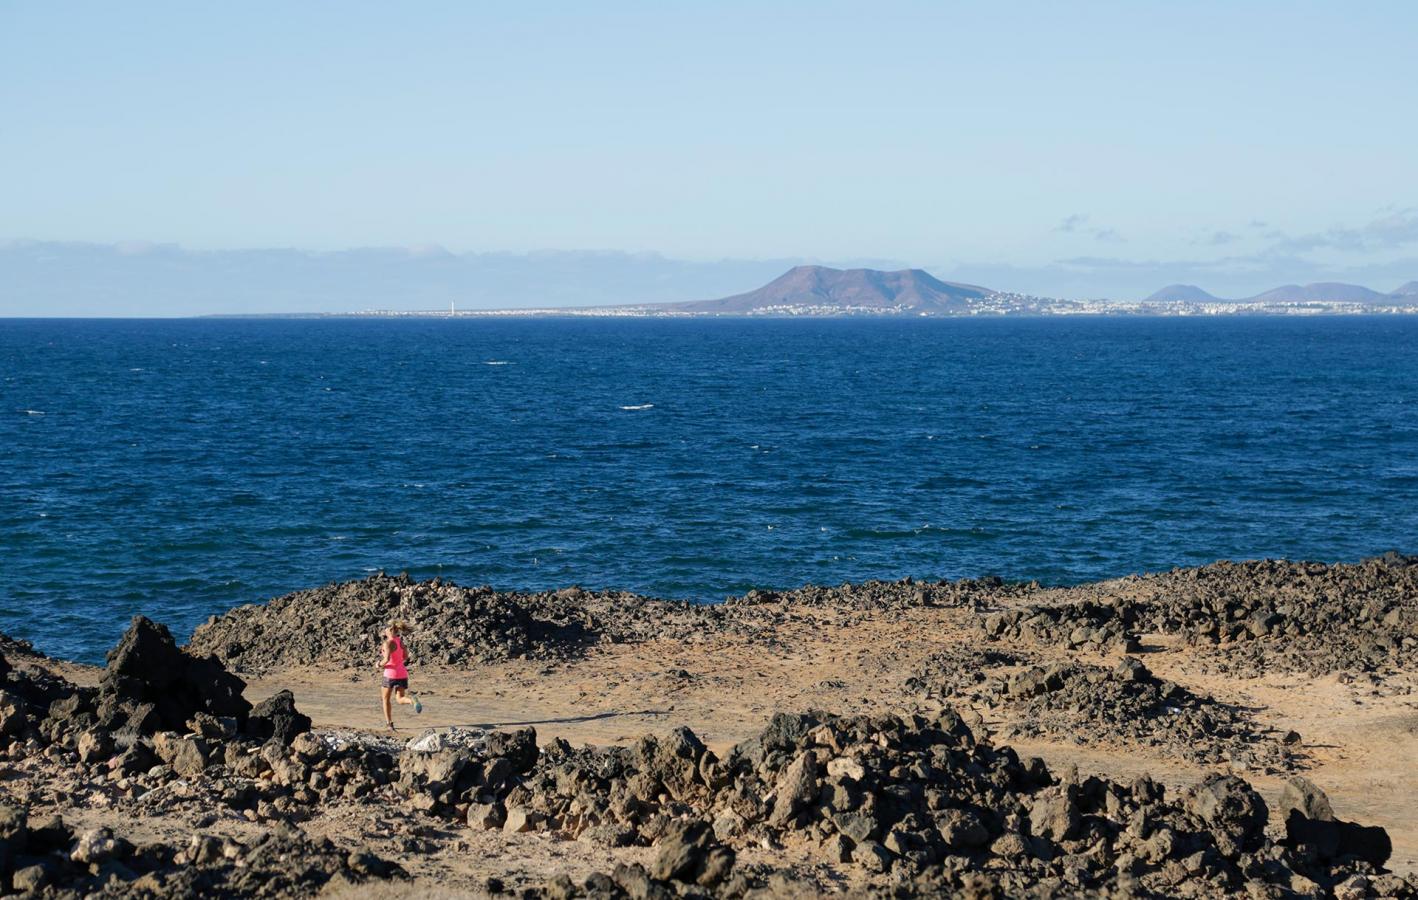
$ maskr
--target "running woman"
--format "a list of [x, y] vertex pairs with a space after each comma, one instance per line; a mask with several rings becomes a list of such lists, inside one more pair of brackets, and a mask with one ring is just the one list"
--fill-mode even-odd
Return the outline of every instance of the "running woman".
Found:
[[413, 705], [415, 714], [422, 713], [423, 707], [418, 698], [408, 692], [408, 672], [405, 664], [407, 656], [402, 639], [407, 627], [400, 620], [389, 624], [384, 633], [383, 652], [380, 664], [382, 668], [382, 705], [387, 727], [391, 731], [397, 731], [392, 718], [392, 701], [405, 705]]

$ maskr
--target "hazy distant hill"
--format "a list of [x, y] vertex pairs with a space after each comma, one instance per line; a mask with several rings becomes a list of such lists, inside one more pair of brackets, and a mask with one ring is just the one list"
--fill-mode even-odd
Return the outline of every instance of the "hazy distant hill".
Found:
[[1250, 302], [1350, 302], [1373, 303], [1391, 300], [1389, 296], [1359, 285], [1330, 282], [1303, 285], [1285, 285], [1249, 298]]
[[1224, 302], [1197, 286], [1185, 284], [1173, 284], [1159, 290], [1145, 299], [1150, 302]]
[[1387, 295], [1360, 285], [1332, 282], [1325, 282], [1302, 285], [1284, 285], [1241, 300], [1228, 300], [1217, 297], [1194, 285], [1176, 284], [1162, 288], [1146, 298], [1146, 302], [1237, 303], [1356, 303], [1382, 306], [1387, 305], [1418, 305], [1418, 281], [1410, 281]]
[[994, 292], [986, 288], [942, 281], [919, 269], [884, 271], [869, 269], [837, 269], [820, 266], [798, 266], [758, 290], [719, 299], [676, 304], [674, 308], [699, 313], [740, 314], [794, 308], [812, 308], [816, 310], [896, 310], [916, 312], [954, 313], [969, 311], [972, 301], [982, 300]]

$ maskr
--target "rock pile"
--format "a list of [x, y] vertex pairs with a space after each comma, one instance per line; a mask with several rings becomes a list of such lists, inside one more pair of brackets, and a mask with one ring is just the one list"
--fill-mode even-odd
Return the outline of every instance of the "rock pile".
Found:
[[289, 826], [338, 801], [361, 801], [398, 777], [396, 757], [356, 742], [336, 747], [309, 732], [310, 720], [296, 709], [293, 696], [285, 690], [252, 709], [241, 696], [244, 684], [213, 659], [192, 656], [178, 649], [166, 629], [138, 617], [110, 656], [99, 689], [78, 687], [41, 669], [13, 667], [0, 656], [0, 755], [12, 765], [5, 793], [9, 798], [61, 807], [126, 804], [137, 814], [191, 809], [211, 820], [220, 809], [276, 827], [251, 844], [199, 834], [187, 846], [137, 845], [104, 829], [76, 834], [56, 818], [35, 822], [15, 807], [0, 809], [0, 892], [34, 893], [43, 890], [46, 896], [309, 896], [334, 879], [353, 883], [401, 875], [401, 870], [363, 849], [348, 853]]
[[1342, 671], [1383, 671], [1418, 666], [1418, 558], [1391, 554], [1350, 565], [1279, 561], [1226, 562], [1048, 592], [1052, 600], [987, 615], [979, 625], [985, 637], [1076, 649], [1132, 652], [1139, 634], [1160, 634], [1178, 637], [1192, 646], [1218, 649], [1208, 657], [1214, 670], [1250, 678], [1277, 669], [1319, 675]]
[[772, 640], [775, 611], [794, 608], [888, 609], [903, 610], [923, 606], [974, 606], [992, 591], [1017, 596], [1029, 588], [993, 580], [947, 582], [869, 582], [832, 588], [812, 586], [785, 592], [753, 591], [719, 605], [699, 605], [615, 591], [592, 592], [575, 587], [543, 593], [498, 592], [488, 587], [468, 588], [437, 579], [422, 582], [380, 574], [359, 581], [333, 584], [238, 608], [198, 626], [187, 649], [200, 654], [211, 654], [238, 671], [259, 672], [283, 665], [367, 666], [376, 654], [381, 630], [393, 619], [409, 622], [413, 633], [406, 642], [413, 658], [421, 664], [462, 665], [519, 658], [549, 659], [570, 658], [597, 644], [632, 642], [663, 638], [680, 640], [729, 633]]
[[242, 695], [244, 684], [213, 659], [197, 657], [179, 650], [166, 628], [139, 616], [111, 653], [98, 689], [77, 686], [39, 668], [16, 669], [0, 663], [0, 756], [18, 760], [73, 757], [76, 778], [89, 771], [102, 775], [105, 783], [122, 795], [137, 797], [175, 778], [195, 777], [243, 747], [260, 748], [264, 742], [284, 747], [310, 728], [310, 719], [299, 713], [289, 692], [281, 692], [253, 709]]
[[368, 852], [344, 853], [327, 840], [316, 840], [295, 828], [280, 826], [248, 844], [197, 833], [182, 847], [159, 843], [136, 845], [104, 827], [78, 833], [56, 815], [36, 821], [14, 807], [0, 807], [0, 893], [58, 898], [153, 897], [199, 896], [208, 897], [309, 897], [334, 884], [358, 885], [371, 878], [387, 879], [404, 875], [400, 867]]
[[255, 673], [280, 665], [332, 664], [347, 667], [367, 666], [376, 654], [382, 628], [395, 619], [407, 621], [414, 632], [406, 642], [413, 660], [421, 664], [459, 665], [519, 658], [555, 659], [570, 657], [597, 643], [626, 641], [665, 634], [683, 634], [704, 627], [704, 622], [722, 617], [722, 609], [653, 600], [622, 592], [590, 592], [575, 588], [536, 594], [499, 592], [487, 587], [466, 588], [438, 579], [418, 583], [408, 577], [379, 574], [356, 582], [339, 583], [286, 595], [264, 604], [247, 605], [210, 620], [197, 628], [188, 649], [215, 655], [234, 668]]
[[1138, 648], [1137, 637], [1129, 628], [1120, 612], [1111, 606], [1092, 602], [1053, 606], [1032, 606], [989, 614], [981, 621], [979, 628], [989, 639], [1005, 639], [1028, 644], [1041, 644], [1075, 650], [1086, 650], [1105, 653], [1114, 651], [1136, 652]]
[[406, 576], [390, 577], [379, 574], [359, 581], [336, 584], [288, 594], [261, 605], [245, 605], [213, 618], [197, 628], [187, 648], [198, 653], [209, 653], [239, 671], [260, 672], [274, 666], [331, 663], [348, 667], [367, 667], [377, 660], [381, 632], [393, 620], [404, 619], [426, 638], [408, 643], [411, 657], [419, 663], [471, 663], [533, 654], [532, 622], [526, 610], [509, 596], [482, 589], [465, 589], [436, 580], [417, 584]]
[[1076, 664], [1058, 664], [1048, 667], [1030, 666], [1011, 674], [994, 676], [965, 695], [972, 703], [1008, 711], [1013, 724], [1001, 733], [1002, 738], [1053, 736], [1085, 744], [1109, 743], [1156, 748], [1197, 765], [1227, 765], [1272, 774], [1293, 771], [1303, 765], [1296, 734], [1283, 737], [1272, 733], [1243, 709], [1195, 693], [1176, 683], [1155, 677], [1137, 658], [1125, 657], [1113, 668]]
[[1369, 671], [1418, 665], [1418, 558], [1392, 554], [1354, 564], [1326, 564], [1269, 560], [1240, 563], [1225, 562], [1151, 577], [1137, 596], [1117, 605], [1135, 630], [1178, 635], [1194, 645], [1224, 645], [1225, 653], [1216, 657], [1217, 669], [1248, 676], [1279, 669], [1322, 675], [1343, 670]]
[[1027, 664], [1034, 657], [992, 646], [968, 644], [950, 646], [931, 654], [905, 682], [904, 687], [924, 701], [945, 701], [974, 697], [995, 672]]
[[1119, 891], [1173, 895], [1183, 888], [1206, 895], [1253, 890], [1320, 892], [1341, 883], [1366, 884], [1377, 894], [1411, 896], [1415, 886], [1379, 870], [1387, 856], [1385, 835], [1345, 825], [1346, 840], [1313, 837], [1298, 825], [1286, 843], [1266, 836], [1269, 812], [1262, 798], [1239, 777], [1215, 775], [1175, 799], [1146, 777], [1128, 786], [1099, 778], [1055, 777], [1040, 760], [1021, 761], [1011, 749], [978, 742], [959, 718], [947, 710], [936, 719], [778, 714], [763, 732], [720, 760], [684, 727], [664, 737], [646, 737], [632, 747], [576, 750], [556, 741], [519, 777], [490, 780], [486, 762], [439, 760], [425, 781], [411, 780], [410, 789], [430, 789], [445, 815], [465, 814], [469, 827], [548, 832], [612, 845], [651, 844], [679, 863], [658, 863], [645, 874], [627, 868], [578, 886], [562, 879], [547, 887], [550, 896], [744, 895], [762, 884], [733, 873], [733, 850], [747, 846], [812, 848], [827, 864], [859, 867], [884, 886], [934, 894], [973, 891], [979, 896], [1086, 895]]
[[871, 581], [844, 584], [836, 587], [809, 585], [793, 590], [752, 590], [741, 596], [727, 598], [725, 603], [728, 607], [773, 604], [808, 608], [821, 607], [858, 610], [904, 610], [921, 607], [948, 607], [977, 608], [1027, 596], [1039, 588], [1037, 583], [1007, 582], [997, 577], [951, 581], [918, 581], [908, 578], [897, 581]]
[[992, 578], [951, 582], [879, 582], [779, 591], [755, 590], [713, 606], [658, 600], [624, 592], [592, 592], [573, 587], [551, 592], [521, 593], [383, 575], [301, 591], [214, 617], [196, 630], [188, 649], [216, 657], [233, 669], [256, 672], [283, 665], [366, 666], [377, 651], [378, 635], [389, 620], [404, 619], [414, 627], [411, 653], [419, 663], [457, 665], [520, 658], [552, 659], [573, 657], [592, 645], [664, 638], [687, 640], [728, 633], [771, 641], [776, 617], [798, 610], [896, 611], [946, 605], [983, 612], [979, 631], [989, 639], [1103, 653], [1137, 652], [1139, 634], [1172, 634], [1196, 645], [1223, 645], [1215, 663], [1224, 670], [1251, 675], [1272, 667], [1316, 673], [1413, 664], [1418, 658], [1418, 567], [1413, 558], [1392, 555], [1352, 565], [1277, 562], [1226, 563], [1056, 590]]

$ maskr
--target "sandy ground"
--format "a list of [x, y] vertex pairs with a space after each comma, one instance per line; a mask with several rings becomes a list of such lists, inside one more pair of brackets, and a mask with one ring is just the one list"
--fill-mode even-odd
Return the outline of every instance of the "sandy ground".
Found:
[[[838, 712], [910, 712], [923, 702], [903, 685], [926, 656], [955, 642], [975, 641], [960, 610], [920, 609], [907, 613], [798, 610], [785, 613], [773, 648], [720, 637], [693, 644], [665, 641], [600, 648], [579, 661], [551, 664], [517, 661], [467, 670], [415, 669], [412, 685], [427, 706], [421, 717], [402, 706], [395, 716], [406, 734], [453, 725], [488, 727], [535, 726], [541, 741], [560, 736], [576, 744], [623, 743], [682, 724], [691, 726], [712, 749], [721, 752], [762, 727], [774, 711], [818, 708]], [[1329, 793], [1338, 816], [1387, 828], [1394, 842], [1393, 870], [1418, 872], [1418, 698], [1411, 673], [1383, 686], [1290, 675], [1243, 681], [1199, 674], [1189, 651], [1149, 639], [1146, 660], [1155, 673], [1222, 700], [1252, 707], [1262, 722], [1301, 733], [1310, 768], [1304, 773]], [[253, 680], [247, 694], [255, 701], [288, 686], [317, 726], [375, 729], [381, 724], [376, 673], [293, 670]], [[1125, 778], [1147, 772], [1172, 787], [1189, 785], [1208, 771], [1148, 748], [1009, 741], [1023, 755], [1039, 755], [1055, 767], [1075, 764], [1083, 771]], [[1242, 773], [1273, 800], [1280, 790], [1282, 779]], [[518, 835], [520, 840], [499, 850], [509, 856], [529, 851], [518, 843], [547, 844], [545, 839]], [[576, 853], [563, 847], [561, 862], [578, 871]], [[989, 717], [985, 726], [994, 730], [1009, 723]], [[558, 862], [555, 852], [541, 862]]]

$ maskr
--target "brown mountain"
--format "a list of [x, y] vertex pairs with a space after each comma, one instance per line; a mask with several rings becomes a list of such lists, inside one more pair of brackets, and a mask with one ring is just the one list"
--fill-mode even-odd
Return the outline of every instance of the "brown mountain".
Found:
[[846, 312], [958, 313], [969, 311], [972, 303], [994, 293], [986, 288], [942, 281], [919, 269], [892, 271], [865, 269], [842, 270], [820, 266], [798, 266], [758, 290], [718, 299], [675, 304], [676, 309], [699, 313], [740, 314], [781, 312], [785, 314], [810, 311], [819, 313]]

